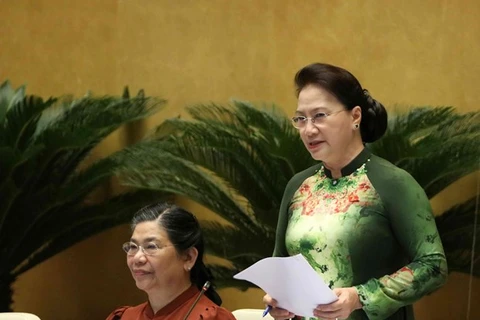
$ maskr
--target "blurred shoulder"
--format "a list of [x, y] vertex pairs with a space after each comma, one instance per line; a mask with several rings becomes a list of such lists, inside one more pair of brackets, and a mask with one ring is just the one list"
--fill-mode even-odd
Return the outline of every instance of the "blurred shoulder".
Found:
[[122, 316], [124, 312], [127, 308], [130, 308], [127, 306], [122, 306], [117, 308], [113, 311], [107, 316], [106, 320], [114, 320], [121, 319]]
[[206, 299], [201, 299], [195, 309], [196, 316], [195, 314], [191, 319], [214, 320], [235, 320], [235, 318], [231, 312], [224, 308], [217, 305], [209, 299], [205, 297], [201, 297]]
[[121, 319], [124, 320], [132, 319], [140, 314], [144, 309], [147, 304], [145, 301], [145, 303], [135, 306], [122, 306], [115, 309], [106, 319], [107, 320], [117, 320]]

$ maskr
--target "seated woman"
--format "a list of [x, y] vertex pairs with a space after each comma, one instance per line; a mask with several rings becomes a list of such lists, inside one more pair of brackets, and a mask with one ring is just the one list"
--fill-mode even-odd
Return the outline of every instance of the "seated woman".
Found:
[[127, 254], [127, 263], [138, 288], [148, 294], [148, 301], [135, 307], [121, 307], [112, 312], [106, 320], [174, 320], [186, 319], [191, 320], [203, 319], [214, 320], [235, 320], [234, 316], [224, 308], [220, 308], [221, 299], [210, 284], [211, 279], [210, 274], [203, 262], [204, 245], [202, 233], [198, 222], [194, 215], [187, 211], [174, 205], [164, 204], [155, 204], [139, 210], [135, 215], [132, 221], [132, 227], [133, 233], [130, 240], [123, 245], [123, 249]]

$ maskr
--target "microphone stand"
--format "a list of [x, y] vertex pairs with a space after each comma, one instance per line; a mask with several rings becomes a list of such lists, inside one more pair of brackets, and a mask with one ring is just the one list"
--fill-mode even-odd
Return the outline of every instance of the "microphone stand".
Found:
[[203, 294], [207, 291], [210, 286], [210, 282], [208, 281], [206, 281], [202, 288], [202, 289], [199, 294], [198, 294], [196, 299], [190, 308], [188, 312], [183, 319], [183, 320], [187, 320], [188, 316], [189, 316], [196, 305]]

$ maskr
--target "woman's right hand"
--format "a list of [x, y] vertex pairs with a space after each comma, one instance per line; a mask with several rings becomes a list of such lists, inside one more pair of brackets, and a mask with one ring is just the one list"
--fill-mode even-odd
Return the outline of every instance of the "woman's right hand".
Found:
[[277, 301], [271, 297], [267, 294], [263, 297], [263, 301], [266, 305], [270, 305], [272, 307], [269, 313], [274, 319], [279, 320], [284, 320], [289, 319], [294, 317], [296, 315], [287, 310], [280, 308], [277, 307]]

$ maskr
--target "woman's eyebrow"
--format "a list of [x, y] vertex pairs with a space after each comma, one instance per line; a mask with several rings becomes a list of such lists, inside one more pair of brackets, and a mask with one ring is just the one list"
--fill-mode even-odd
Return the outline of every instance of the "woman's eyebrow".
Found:
[[[159, 239], [156, 237], [148, 237], [144, 239], [143, 242], [151, 242]], [[137, 239], [136, 239], [132, 237], [131, 239], [130, 237], [130, 241], [136, 243], [138, 243]]]
[[315, 107], [311, 109], [307, 110], [307, 112], [305, 112], [302, 110], [296, 110], [295, 114], [301, 115], [305, 115], [307, 113], [316, 113], [320, 111], [322, 112], [326, 112], [326, 108], [321, 106], [317, 107]]

